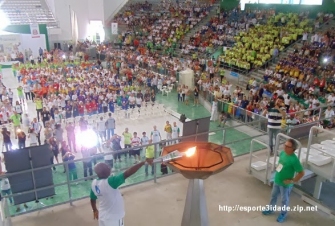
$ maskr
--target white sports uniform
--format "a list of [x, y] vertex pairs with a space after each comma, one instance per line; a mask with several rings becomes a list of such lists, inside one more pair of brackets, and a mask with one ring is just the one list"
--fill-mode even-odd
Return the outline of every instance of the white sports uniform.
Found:
[[[178, 126], [173, 126], [172, 129], [172, 139], [175, 139], [179, 137], [180, 130]], [[174, 143], [178, 143], [178, 140], [177, 140], [175, 141], [174, 142]]]
[[125, 215], [124, 201], [118, 187], [125, 182], [124, 175], [123, 173], [116, 176], [111, 176], [107, 179], [96, 179], [92, 182], [90, 198], [94, 200], [99, 199], [99, 204], [98, 208], [99, 212], [99, 226], [124, 226], [124, 221], [123, 219]]

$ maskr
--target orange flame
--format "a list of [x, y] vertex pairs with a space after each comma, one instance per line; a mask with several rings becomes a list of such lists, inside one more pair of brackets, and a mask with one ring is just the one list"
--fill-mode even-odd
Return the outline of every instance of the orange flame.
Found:
[[186, 157], [190, 157], [194, 155], [196, 151], [196, 147], [191, 147], [193, 148], [189, 148], [185, 153]]

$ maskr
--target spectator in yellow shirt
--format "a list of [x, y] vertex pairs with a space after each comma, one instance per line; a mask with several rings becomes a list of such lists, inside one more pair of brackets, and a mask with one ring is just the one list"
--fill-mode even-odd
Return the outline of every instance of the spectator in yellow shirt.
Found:
[[151, 165], [151, 173], [153, 176], [154, 172], [154, 166], [153, 162], [155, 153], [155, 149], [153, 144], [152, 146], [152, 141], [150, 138], [149, 142], [149, 146], [146, 147], [145, 156], [146, 160], [145, 167], [145, 173], [147, 177], [148, 175], [148, 165]]
[[170, 123], [168, 122], [170, 121], [166, 121], [166, 126], [165, 124], [164, 130], [166, 133], [166, 145], [168, 145], [168, 140], [171, 140], [172, 138], [172, 127]]

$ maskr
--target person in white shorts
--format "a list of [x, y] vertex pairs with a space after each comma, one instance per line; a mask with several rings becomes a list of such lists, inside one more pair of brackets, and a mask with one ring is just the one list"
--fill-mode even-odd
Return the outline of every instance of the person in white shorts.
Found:
[[[95, 165], [94, 170], [98, 177], [98, 179], [94, 179], [91, 186], [90, 198], [91, 202], [91, 206], [93, 211], [93, 218], [99, 221], [99, 226], [124, 226], [124, 219], [125, 214], [124, 201], [118, 187], [124, 183], [126, 179], [138, 171], [146, 162], [141, 162], [131, 167], [124, 172], [116, 176], [111, 176], [111, 168], [105, 163], [100, 162]], [[96, 200], [99, 200], [99, 207], [97, 207]]]
[[[178, 127], [176, 122], [173, 123], [172, 132], [172, 139], [175, 139], [179, 137], [180, 135], [180, 128]], [[172, 142], [175, 143], [175, 144], [179, 142], [180, 141], [176, 140]]]
[[[161, 141], [161, 136], [159, 131], [158, 131], [156, 126], [154, 126], [153, 129], [154, 129], [151, 133], [151, 137], [152, 143], [157, 143]], [[160, 151], [159, 147], [159, 144], [155, 144], [157, 152], [159, 149]]]

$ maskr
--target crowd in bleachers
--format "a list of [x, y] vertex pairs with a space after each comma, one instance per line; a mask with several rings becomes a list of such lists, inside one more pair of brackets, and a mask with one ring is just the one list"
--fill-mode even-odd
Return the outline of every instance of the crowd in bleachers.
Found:
[[[62, 83], [59, 96], [54, 96], [54, 91], [44, 90], [43, 96], [47, 95], [44, 103], [50, 107], [56, 102], [56, 108], [71, 108], [73, 117], [73, 107], [81, 107], [79, 103], [70, 106], [64, 105], [74, 93], [73, 89], [78, 90], [77, 99], [82, 92], [86, 95], [96, 88], [96, 95], [92, 95], [93, 105], [82, 103], [85, 111], [92, 108], [99, 113], [109, 110], [109, 103], [117, 104], [122, 108], [122, 93], [133, 93], [137, 95], [139, 88], [143, 86], [154, 87], [155, 91], [147, 95], [147, 100], [151, 102], [155, 99], [155, 93], [165, 86], [169, 86], [175, 82], [177, 72], [185, 68], [191, 68], [195, 71], [199, 90], [204, 93], [213, 92], [216, 98], [229, 102], [255, 113], [260, 114], [266, 111], [266, 105], [262, 95], [269, 92], [278, 93], [269, 98], [276, 98], [276, 95], [285, 95], [288, 102], [288, 111], [298, 111], [317, 106], [315, 98], [318, 93], [332, 92], [332, 82], [319, 82], [327, 85], [318, 85], [319, 89], [310, 85], [314, 80], [314, 74], [320, 72], [321, 78], [330, 79], [333, 72], [331, 56], [329, 51], [325, 53], [324, 49], [335, 47], [333, 43], [333, 33], [331, 32], [323, 37], [321, 33], [311, 35], [312, 42], [304, 40], [305, 43], [302, 50], [298, 49], [287, 59], [280, 59], [276, 71], [266, 70], [265, 85], [260, 86], [254, 81], [250, 81], [249, 93], [244, 95], [241, 89], [232, 90], [232, 85], [224, 78], [225, 72], [220, 66], [220, 62], [204, 59], [187, 59], [183, 61], [176, 58], [160, 56], [156, 53], [150, 52], [144, 46], [137, 46], [127, 45], [126, 39], [133, 35], [134, 40], [143, 41], [140, 37], [136, 37], [135, 33], [121, 35], [127, 47], [120, 50], [116, 50], [107, 45], [100, 45], [106, 55], [107, 70], [100, 70], [101, 65], [81, 65], [81, 68], [90, 68], [87, 70], [76, 67], [64, 69], [70, 76], [59, 80], [51, 72], [41, 71], [50, 75], [43, 78], [48, 77], [51, 83], [55, 81]], [[304, 14], [298, 15], [294, 14], [288, 15], [279, 13], [280, 17], [275, 17], [271, 23], [280, 23], [282, 28], [284, 24], [296, 23], [298, 18], [306, 18]], [[244, 19], [255, 20], [256, 26], [258, 21], [265, 18], [273, 12], [270, 11], [260, 11], [253, 15], [251, 11], [244, 15]], [[236, 20], [235, 23], [226, 27], [239, 28], [242, 22], [245, 32], [253, 26], [247, 26], [246, 20]], [[288, 98], [294, 94], [300, 97], [309, 99], [303, 101], [301, 105], [291, 105], [292, 101]], [[115, 98], [106, 98], [106, 94], [99, 94], [103, 89], [112, 90], [110, 94]], [[39, 92], [43, 91], [40, 82], [31, 84]], [[156, 30], [150, 30], [152, 38], [161, 33]], [[326, 54], [327, 61], [319, 65], [320, 60]], [[153, 73], [149, 70], [157, 71], [170, 76], [164, 76]], [[306, 30], [300, 29], [301, 35], [305, 35]], [[92, 84], [85, 84], [84, 80], [91, 81]], [[162, 16], [158, 21], [166, 22]], [[169, 14], [174, 9], [171, 5]], [[185, 18], [189, 16], [189, 12], [185, 14]], [[174, 11], [175, 15], [181, 11]], [[295, 18], [292, 20], [285, 20], [289, 18]], [[185, 88], [180, 91], [185, 93]], [[303, 20], [299, 24], [307, 22]], [[77, 72], [80, 76], [74, 76]], [[292, 39], [298, 38], [293, 35]], [[236, 16], [233, 10], [232, 15]], [[94, 77], [97, 81], [93, 82]], [[64, 115], [66, 116], [66, 109]]]
[[[235, 37], [241, 32], [248, 31], [250, 27], [254, 26], [259, 23], [264, 23], [264, 20], [271, 16], [272, 16], [273, 10], [265, 11], [248, 11], [244, 12], [235, 10], [231, 11], [225, 11], [221, 12], [219, 8], [216, 15], [217, 16], [212, 17], [208, 23], [202, 26], [200, 30], [190, 38], [190, 44], [191, 42], [193, 47], [192, 49], [196, 51], [211, 53], [213, 49], [217, 49], [217, 47], [229, 46], [230, 48], [235, 42]], [[183, 51], [187, 53], [190, 50], [187, 48]]]
[[[293, 53], [287, 55], [287, 57], [280, 59], [274, 71], [269, 68], [265, 70], [264, 80], [258, 88], [255, 79], [250, 79], [248, 86], [252, 94], [261, 92], [262, 94], [266, 94], [273, 98], [279, 95], [285, 95], [285, 102], [289, 116], [293, 116], [292, 120], [295, 119], [299, 122], [307, 122], [315, 118], [314, 114], [317, 112], [314, 109], [326, 104], [330, 105], [334, 105], [335, 65], [335, 34], [332, 28], [323, 33], [312, 33], [310, 39], [305, 41], [301, 48], [295, 48]], [[305, 110], [302, 116], [294, 112], [299, 112]], [[326, 114], [332, 118], [334, 114]], [[329, 118], [327, 121], [332, 122]], [[329, 127], [333, 124], [327, 125]]]
[[266, 13], [261, 17], [266, 19], [266, 24], [253, 24], [252, 28], [245, 32], [241, 31], [235, 38], [236, 43], [234, 47], [224, 52], [220, 59], [223, 66], [240, 69], [248, 71], [253, 68], [257, 68], [265, 64], [269, 60], [278, 56], [279, 52], [302, 36], [304, 32], [312, 32], [312, 27], [309, 20], [306, 15], [300, 15], [291, 13], [285, 14], [281, 13], [274, 15], [270, 13]]
[[117, 42], [123, 45], [130, 46], [136, 46], [134, 47], [142, 46], [151, 51], [160, 50], [167, 54], [172, 54], [177, 47], [181, 40], [183, 40], [185, 34], [197, 24], [208, 14], [210, 8], [210, 4], [205, 4], [186, 2], [175, 3], [167, 2], [162, 2], [162, 9], [150, 11], [151, 12], [141, 11], [135, 11], [130, 8], [118, 15], [113, 19], [116, 21], [122, 21], [126, 23], [130, 29], [126, 32], [120, 34]]
[[274, 71], [266, 70], [266, 75], [264, 76], [264, 80], [267, 84], [266, 89], [273, 93], [274, 90], [274, 81], [284, 81], [284, 88], [291, 91], [299, 97], [303, 97], [305, 94], [310, 92], [320, 94], [330, 93], [334, 91], [334, 52], [335, 46], [334, 31], [328, 30], [323, 34], [314, 33], [309, 41], [304, 43], [304, 45], [299, 49], [295, 48], [294, 52], [279, 61]]

